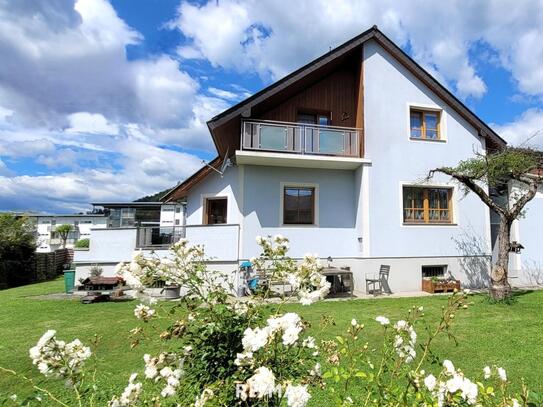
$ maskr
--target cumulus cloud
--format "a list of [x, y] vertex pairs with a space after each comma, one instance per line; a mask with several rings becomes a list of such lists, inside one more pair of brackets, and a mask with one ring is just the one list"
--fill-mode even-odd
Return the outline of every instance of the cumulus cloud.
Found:
[[208, 2], [204, 5], [184, 2], [179, 7], [178, 16], [171, 24], [193, 41], [178, 52], [182, 58], [205, 58], [214, 65], [242, 71], [256, 71], [263, 77], [279, 78], [306, 62], [375, 24], [401, 45], [409, 47], [415, 59], [451, 85], [459, 96], [479, 98], [486, 93], [486, 85], [470, 58], [470, 52], [481, 40], [497, 51], [502, 66], [511, 71], [522, 91], [531, 94], [543, 94], [543, 66], [539, 63], [543, 58], [543, 3], [538, 0], [528, 0], [520, 3], [514, 0], [499, 0], [484, 2], [467, 2], [459, 0], [444, 2], [430, 2], [419, 0], [399, 2], [393, 0], [352, 2], [347, 0], [330, 1], [324, 0], [307, 1], [265, 0], [256, 2], [252, 0], [226, 0], [219, 2]]
[[[86, 207], [91, 200], [129, 200], [173, 186], [201, 165], [199, 157], [168, 149], [172, 147], [210, 151], [214, 149], [204, 121], [228, 106], [228, 100], [201, 95], [200, 83], [189, 75], [175, 58], [162, 54], [136, 60], [126, 59], [126, 46], [141, 43], [143, 36], [124, 22], [107, 0], [51, 0], [46, 3], [0, 1], [0, 132], [0, 200], [0, 209], [67, 210]], [[33, 160], [35, 164], [45, 166], [51, 174], [30, 173], [16, 175], [7, 168], [13, 160]]]
[[543, 109], [533, 108], [524, 112], [522, 115], [512, 122], [501, 125], [493, 125], [493, 128], [509, 143], [514, 146], [529, 146], [538, 148], [543, 150]]

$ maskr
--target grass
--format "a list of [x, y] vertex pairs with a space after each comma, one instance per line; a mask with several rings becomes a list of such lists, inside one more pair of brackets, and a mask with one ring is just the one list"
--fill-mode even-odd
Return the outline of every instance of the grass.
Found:
[[[83, 305], [77, 301], [41, 299], [32, 298], [38, 295], [61, 292], [64, 286], [61, 279], [0, 292], [0, 366], [14, 369], [38, 381], [42, 380], [28, 357], [28, 350], [48, 328], [57, 330], [59, 338], [70, 340], [76, 337], [87, 343], [91, 342], [95, 334], [102, 337], [96, 352], [98, 357], [99, 385], [110, 395], [123, 389], [130, 372], [141, 371], [143, 353], [157, 353], [160, 347], [159, 342], [152, 339], [134, 350], [130, 349], [128, 331], [137, 324], [133, 316], [134, 301]], [[539, 392], [543, 391], [543, 376], [540, 371], [543, 363], [543, 290], [520, 294], [512, 305], [491, 304], [482, 296], [473, 296], [474, 306], [459, 313], [453, 331], [459, 342], [458, 346], [444, 337], [437, 342], [435, 349], [440, 356], [451, 359], [469, 375], [480, 377], [482, 367], [494, 364], [505, 367], [509, 377], [517, 382], [522, 376], [531, 389]], [[392, 320], [404, 317], [409, 307], [423, 305], [427, 314], [425, 318], [428, 322], [437, 321], [438, 315], [446, 300], [444, 296], [429, 297], [320, 302], [309, 307], [290, 305], [289, 309], [298, 312], [311, 323], [310, 333], [320, 339], [328, 339], [344, 332], [353, 317], [366, 326], [364, 334], [370, 344], [379, 344], [381, 328], [372, 319], [378, 315], [384, 315]], [[26, 394], [30, 392], [29, 386], [18, 379], [0, 372], [0, 394]], [[337, 324], [323, 330], [318, 326], [322, 315], [331, 315]], [[316, 392], [310, 405], [330, 405], [325, 399], [325, 394]], [[60, 385], [52, 387], [57, 393], [64, 391]], [[427, 370], [438, 371], [437, 367], [429, 366]], [[419, 335], [424, 336], [423, 331], [419, 327]]]

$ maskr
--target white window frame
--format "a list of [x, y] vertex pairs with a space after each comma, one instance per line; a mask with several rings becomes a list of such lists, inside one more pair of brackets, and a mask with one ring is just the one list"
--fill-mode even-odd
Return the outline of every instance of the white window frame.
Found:
[[[279, 222], [279, 226], [287, 228], [313, 228], [319, 226], [319, 184], [315, 183], [293, 182], [280, 182], [280, 199]], [[284, 190], [286, 187], [297, 188], [314, 188], [314, 224], [283, 224], [284, 214]]]

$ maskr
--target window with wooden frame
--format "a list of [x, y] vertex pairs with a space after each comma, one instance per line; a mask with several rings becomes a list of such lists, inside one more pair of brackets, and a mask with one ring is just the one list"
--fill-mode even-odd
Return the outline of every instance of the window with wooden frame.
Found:
[[441, 114], [439, 111], [431, 110], [425, 110], [414, 108], [410, 108], [410, 138], [420, 140], [441, 140], [440, 124]]
[[283, 224], [292, 225], [310, 225], [315, 224], [315, 187], [305, 187], [285, 186], [283, 192]]
[[227, 197], [222, 197], [220, 198], [206, 198], [204, 201], [204, 224], [208, 225], [219, 224], [223, 224], [227, 223]]
[[407, 224], [451, 224], [453, 219], [452, 212], [452, 188], [439, 188], [403, 186], [403, 222]]

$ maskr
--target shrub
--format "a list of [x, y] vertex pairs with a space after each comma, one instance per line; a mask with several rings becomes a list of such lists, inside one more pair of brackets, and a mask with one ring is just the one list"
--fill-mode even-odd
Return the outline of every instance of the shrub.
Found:
[[85, 239], [80, 239], [75, 242], [74, 247], [77, 248], [89, 248], [90, 243], [90, 239], [88, 238], [83, 238]]
[[90, 267], [90, 276], [93, 277], [99, 277], [101, 276], [103, 272], [103, 268], [100, 266], [96, 264]]

